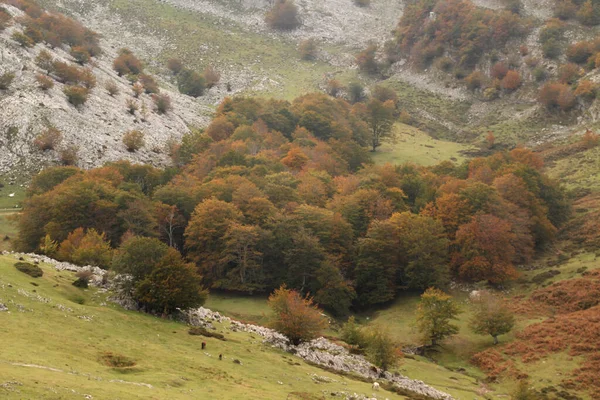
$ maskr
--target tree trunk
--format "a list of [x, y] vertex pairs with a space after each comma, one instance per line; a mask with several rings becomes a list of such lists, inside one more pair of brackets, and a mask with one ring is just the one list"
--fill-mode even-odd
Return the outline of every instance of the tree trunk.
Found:
[[498, 338], [498, 336], [493, 336], [494, 345], [497, 345], [499, 343]]

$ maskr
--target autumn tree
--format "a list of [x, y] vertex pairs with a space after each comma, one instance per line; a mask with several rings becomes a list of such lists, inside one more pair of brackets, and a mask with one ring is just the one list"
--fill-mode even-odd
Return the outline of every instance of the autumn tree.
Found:
[[273, 312], [272, 323], [272, 327], [279, 332], [285, 335], [293, 344], [297, 345], [303, 341], [309, 341], [317, 337], [321, 332], [326, 327], [327, 323], [321, 312], [313, 303], [313, 299], [307, 296], [303, 297], [296, 291], [288, 289], [283, 285], [271, 294], [268, 301], [269, 306]]
[[119, 56], [115, 59], [113, 63], [113, 67], [119, 76], [131, 74], [136, 75], [140, 74], [143, 70], [143, 66], [140, 60], [128, 49], [121, 49], [119, 52]]
[[100, 267], [105, 269], [109, 267], [112, 257], [112, 250], [103, 233], [99, 233], [94, 229], [89, 229], [85, 232], [83, 228], [78, 228], [69, 234], [67, 238], [59, 246], [57, 256], [59, 259], [69, 261], [79, 265], [91, 265]]
[[177, 78], [177, 83], [179, 91], [184, 94], [194, 97], [202, 96], [207, 86], [206, 79], [200, 74], [190, 69], [184, 68], [178, 73]]
[[475, 311], [470, 321], [470, 326], [473, 332], [480, 335], [491, 335], [495, 344], [498, 344], [498, 336], [503, 335], [511, 331], [515, 324], [514, 314], [500, 298], [488, 292], [481, 292], [474, 301]]
[[451, 296], [438, 289], [430, 288], [423, 293], [417, 309], [417, 327], [422, 337], [423, 343], [431, 343], [431, 346], [436, 346], [442, 341], [448, 337], [458, 333], [459, 330], [457, 326], [451, 323], [451, 320], [455, 319], [460, 312], [458, 305], [453, 301]]
[[373, 45], [368, 46], [365, 50], [361, 51], [356, 57], [356, 62], [360, 70], [369, 74], [377, 74], [380, 67], [376, 59], [377, 45]]
[[227, 272], [228, 283], [219, 285], [221, 288], [238, 288], [244, 290], [252, 289], [260, 280], [261, 276], [262, 253], [259, 246], [262, 234], [261, 230], [258, 226], [240, 224], [236, 222], [232, 222], [223, 236], [224, 248], [221, 261], [224, 264], [230, 264], [234, 267]]
[[127, 131], [123, 136], [122, 140], [124, 144], [129, 152], [134, 152], [140, 149], [145, 144], [143, 131], [136, 130]]
[[185, 262], [177, 250], [169, 248], [166, 253], [157, 263], [149, 275], [136, 285], [133, 298], [145, 309], [151, 312], [160, 313], [165, 316], [174, 312], [178, 309], [186, 309], [202, 306], [207, 299], [208, 293], [202, 286], [202, 277], [198, 274], [194, 265]]
[[298, 49], [300, 56], [302, 60], [315, 60], [317, 53], [317, 44], [315, 39], [311, 38], [303, 41], [299, 44]]
[[379, 329], [375, 329], [368, 334], [367, 358], [374, 364], [385, 371], [397, 365], [398, 361], [398, 350], [396, 345], [387, 331]]

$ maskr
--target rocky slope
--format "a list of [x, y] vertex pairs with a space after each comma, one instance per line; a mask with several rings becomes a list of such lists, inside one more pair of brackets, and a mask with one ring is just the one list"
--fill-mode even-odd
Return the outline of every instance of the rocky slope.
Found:
[[[139, 99], [134, 99], [131, 84], [112, 69], [112, 61], [116, 56], [116, 50], [102, 43], [104, 52], [101, 56], [93, 60], [91, 67], [97, 82], [96, 88], [91, 91], [88, 101], [83, 106], [75, 107], [68, 102], [63, 92], [64, 85], [56, 81], [52, 89], [44, 91], [37, 87], [36, 75], [44, 72], [33, 62], [41, 50], [48, 50], [55, 60], [73, 62], [72, 57], [62, 48], [51, 49], [41, 43], [31, 48], [22, 47], [10, 37], [22, 28], [19, 24], [14, 24], [0, 34], [0, 75], [7, 72], [15, 73], [15, 79], [7, 90], [0, 90], [0, 142], [3, 150], [0, 154], [0, 174], [9, 171], [18, 165], [23, 169], [33, 172], [41, 167], [56, 163], [60, 149], [73, 145], [78, 148], [78, 165], [87, 168], [101, 165], [106, 162], [124, 159], [136, 162], [164, 165], [169, 162], [166, 146], [170, 140], [178, 140], [193, 126], [202, 126], [207, 123], [210, 110], [193, 99], [179, 94], [176, 89], [164, 81], [160, 82], [161, 92], [171, 96], [174, 110], [162, 115], [155, 112], [152, 99], [144, 93]], [[52, 126], [60, 130], [63, 135], [61, 146], [54, 150], [41, 151], [33, 145], [34, 139], [45, 129]], [[128, 152], [122, 141], [123, 133], [136, 129], [145, 133], [145, 146], [137, 152]], [[127, 100], [135, 100], [140, 108], [134, 116], [129, 113], [126, 106]], [[111, 97], [105, 88], [106, 82], [115, 82], [120, 92]], [[21, 16], [21, 11], [7, 5], [8, 10], [16, 17]], [[143, 116], [142, 108], [147, 108]]]

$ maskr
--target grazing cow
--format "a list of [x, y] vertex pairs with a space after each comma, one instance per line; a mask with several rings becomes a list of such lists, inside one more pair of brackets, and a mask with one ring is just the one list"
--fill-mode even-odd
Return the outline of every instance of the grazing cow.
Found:
[[201, 348], [203, 351], [206, 347], [206, 342], [202, 342], [201, 344]]
[[374, 382], [372, 386], [372, 390], [374, 391], [378, 391], [380, 387], [380, 386], [378, 382]]
[[222, 354], [219, 354], [219, 360], [222, 360], [222, 356], [223, 358]]

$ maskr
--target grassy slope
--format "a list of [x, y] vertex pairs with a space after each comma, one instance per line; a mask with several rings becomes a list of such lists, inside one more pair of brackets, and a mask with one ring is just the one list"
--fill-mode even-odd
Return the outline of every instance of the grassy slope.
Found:
[[379, 164], [388, 163], [399, 164], [408, 162], [424, 165], [434, 165], [445, 160], [451, 160], [456, 162], [460, 162], [464, 160], [464, 156], [461, 155], [460, 151], [470, 149], [470, 146], [463, 145], [458, 143], [434, 139], [419, 129], [402, 123], [397, 123], [394, 128], [397, 134], [397, 140], [393, 143], [387, 143], [380, 147], [373, 157], [374, 161]]
[[[106, 295], [92, 289], [83, 291], [70, 285], [74, 278], [71, 273], [57, 271], [45, 266], [43, 278], [34, 279], [14, 269], [14, 257], [0, 256], [0, 302], [7, 304], [11, 312], [0, 313], [0, 341], [3, 345], [0, 355], [0, 397], [4, 399], [60, 399], [81, 398], [88, 393], [95, 399], [188, 399], [197, 398], [234, 399], [277, 399], [292, 398], [315, 399], [322, 398], [322, 391], [341, 391], [371, 394], [369, 384], [338, 376], [308, 365], [294, 357], [261, 344], [261, 339], [245, 333], [225, 332], [228, 341], [189, 336], [185, 325], [133, 312], [126, 312], [113, 305], [103, 303]], [[125, 371], [113, 369], [99, 362], [99, 356], [105, 352], [118, 353], [137, 360], [137, 366]], [[312, 379], [312, 374], [329, 377], [333, 382], [316, 384]], [[405, 398], [388, 392], [379, 393], [392, 400]], [[202, 340], [207, 342], [206, 352], [199, 349]], [[71, 312], [58, 309], [59, 304], [71, 308]], [[22, 305], [27, 311], [19, 313], [16, 304]], [[240, 359], [244, 365], [233, 364], [233, 359]], [[91, 322], [84, 320], [80, 316], [93, 317]], [[225, 357], [222, 362], [217, 359], [221, 352]], [[295, 397], [294, 393], [305, 393], [304, 397]], [[39, 300], [37, 296], [46, 299], [47, 303]], [[2, 386], [6, 382], [14, 383]]]

